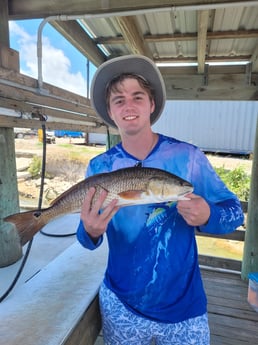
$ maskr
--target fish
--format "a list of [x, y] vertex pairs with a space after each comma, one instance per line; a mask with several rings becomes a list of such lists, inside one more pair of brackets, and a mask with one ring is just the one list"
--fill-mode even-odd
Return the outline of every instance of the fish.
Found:
[[108, 172], [96, 174], [86, 178], [71, 187], [60, 195], [46, 208], [27, 211], [10, 215], [4, 218], [4, 221], [9, 222], [14, 224], [20, 238], [20, 242], [22, 246], [31, 240], [35, 234], [51, 221], [66, 214], [73, 213], [79, 213], [86, 195], [88, 191], [91, 187], [95, 187], [95, 193], [92, 199], [92, 205], [95, 203], [103, 190], [108, 192], [107, 196], [103, 204], [103, 210], [112, 200], [117, 199], [117, 206], [122, 207], [134, 205], [138, 205], [168, 202], [182, 200], [188, 200], [187, 195], [193, 191], [193, 185], [187, 181], [178, 176], [161, 169], [142, 167], [130, 167]]

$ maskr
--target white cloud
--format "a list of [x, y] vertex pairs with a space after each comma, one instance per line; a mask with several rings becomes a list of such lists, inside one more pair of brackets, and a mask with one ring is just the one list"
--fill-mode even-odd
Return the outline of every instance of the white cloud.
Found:
[[[71, 62], [62, 50], [57, 48], [52, 45], [48, 38], [43, 35], [42, 42], [42, 61], [43, 81], [70, 91], [81, 95], [86, 96], [86, 81], [81, 72], [73, 73], [71, 71]], [[9, 25], [11, 35], [15, 35], [20, 57], [21, 73], [25, 74], [37, 79], [38, 75], [37, 48], [37, 35], [31, 35], [15, 22], [11, 21]]]

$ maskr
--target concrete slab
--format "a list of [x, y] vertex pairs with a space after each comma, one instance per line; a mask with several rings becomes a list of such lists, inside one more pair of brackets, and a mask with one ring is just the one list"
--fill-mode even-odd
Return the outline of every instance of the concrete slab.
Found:
[[[85, 250], [78, 242], [75, 242], [54, 259], [44, 266], [44, 261], [42, 258], [42, 252], [47, 256], [52, 252], [55, 246], [46, 244], [54, 241], [57, 247], [64, 247], [58, 244], [58, 240], [51, 238], [45, 238], [45, 246], [39, 239], [40, 233], [37, 239], [42, 244], [38, 247], [39, 255], [41, 264], [35, 265], [30, 265], [30, 273], [23, 274], [22, 282], [16, 288], [9, 297], [2, 302], [0, 310], [0, 345], [53, 345], [62, 344], [69, 335], [72, 330], [96, 295], [104, 274], [107, 257], [107, 246], [106, 242], [98, 249], [94, 251]], [[29, 274], [33, 274], [41, 265], [41, 271], [27, 281], [23, 281]], [[38, 256], [34, 253], [34, 259]], [[2, 281], [3, 275], [0, 279]]]
[[[75, 233], [79, 222], [79, 214], [70, 214], [55, 220], [44, 227], [42, 230], [49, 234], [64, 235], [67, 237], [50, 237], [43, 235], [39, 232], [34, 237], [30, 253], [25, 266], [19, 279], [12, 292], [13, 293], [23, 284], [53, 260], [71, 245], [77, 241], [75, 235], [67, 236], [67, 235]], [[23, 257], [21, 259], [11, 266], [0, 268], [0, 297], [5, 292], [12, 282], [21, 265]], [[27, 245], [23, 247], [23, 253], [26, 253]]]

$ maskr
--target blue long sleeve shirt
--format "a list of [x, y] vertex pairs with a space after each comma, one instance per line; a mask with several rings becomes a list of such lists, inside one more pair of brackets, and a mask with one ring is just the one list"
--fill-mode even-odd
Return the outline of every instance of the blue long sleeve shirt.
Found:
[[[195, 227], [189, 226], [177, 211], [176, 203], [169, 203], [122, 207], [108, 224], [107, 233], [109, 248], [109, 256], [104, 281], [108, 288], [114, 292], [128, 309], [137, 314], [152, 320], [168, 323], [182, 322], [187, 319], [201, 315], [206, 312], [207, 303], [198, 263], [198, 255], [195, 234]], [[141, 162], [144, 167], [154, 167], [168, 171], [192, 183], [194, 187], [194, 193], [203, 197], [210, 204], [210, 218], [206, 225], [198, 227], [199, 231], [211, 233], [230, 233], [243, 223], [243, 215], [240, 203], [236, 196], [229, 190], [217, 175], [205, 155], [198, 148], [193, 145], [159, 134], [159, 141], [150, 154]], [[106, 152], [92, 159], [89, 164], [86, 175], [88, 176], [103, 172], [108, 172], [126, 167], [135, 166], [138, 160], [126, 152], [120, 143]], [[80, 222], [77, 232], [77, 237], [80, 243], [85, 247], [92, 250], [102, 244], [102, 237], [95, 245], [90, 238]]]

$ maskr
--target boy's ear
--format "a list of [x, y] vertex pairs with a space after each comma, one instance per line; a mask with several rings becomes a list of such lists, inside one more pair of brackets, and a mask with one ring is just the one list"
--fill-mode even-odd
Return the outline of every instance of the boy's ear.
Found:
[[111, 113], [109, 109], [110, 108], [107, 108], [107, 112], [110, 118], [113, 120], [112, 114]]

